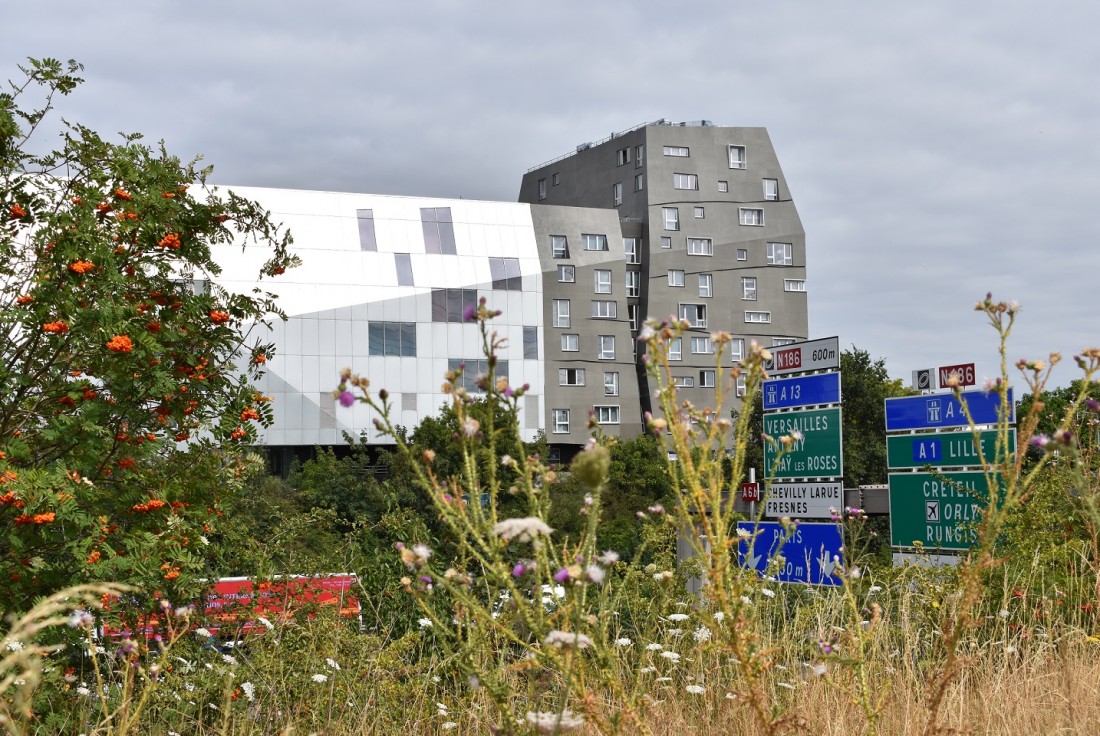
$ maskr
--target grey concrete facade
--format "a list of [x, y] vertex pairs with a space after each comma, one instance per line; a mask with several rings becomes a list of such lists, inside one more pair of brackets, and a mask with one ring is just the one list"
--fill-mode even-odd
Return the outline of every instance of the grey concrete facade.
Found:
[[[687, 317], [695, 324], [680, 342], [679, 360], [669, 361], [684, 398], [699, 406], [714, 405], [713, 371], [732, 367], [752, 340], [769, 347], [808, 337], [805, 233], [766, 129], [717, 127], [707, 123], [672, 123], [657, 121], [618, 134], [530, 170], [522, 179], [519, 201], [538, 204], [611, 208], [619, 219], [624, 238], [639, 234], [639, 263], [626, 267], [637, 272], [641, 281], [636, 304], [639, 318]], [[713, 355], [707, 336], [718, 329], [734, 335], [733, 348], [720, 356]], [[639, 388], [640, 408], [646, 410], [655, 387], [642, 377]], [[720, 411], [739, 408], [736, 397], [730, 397]]]

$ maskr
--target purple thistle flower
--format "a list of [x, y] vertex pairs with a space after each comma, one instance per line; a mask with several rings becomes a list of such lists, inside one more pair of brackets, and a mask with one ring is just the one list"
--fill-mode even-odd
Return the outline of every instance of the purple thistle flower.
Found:
[[516, 564], [513, 568], [512, 572], [512, 576], [518, 578], [522, 576], [526, 573], [527, 569], [526, 565], [522, 562]]
[[463, 322], [470, 322], [475, 320], [477, 316], [477, 307], [474, 305], [470, 305], [465, 308], [463, 315]]
[[1088, 409], [1094, 412], [1100, 412], [1100, 402], [1091, 398], [1087, 398], [1084, 403], [1087, 409]]
[[354, 394], [349, 391], [342, 391], [338, 398], [340, 404], [346, 408], [353, 406], [356, 400]]
[[560, 583], [564, 583], [569, 580], [570, 575], [568, 569], [564, 568], [560, 568], [554, 575], [553, 578], [556, 582]]

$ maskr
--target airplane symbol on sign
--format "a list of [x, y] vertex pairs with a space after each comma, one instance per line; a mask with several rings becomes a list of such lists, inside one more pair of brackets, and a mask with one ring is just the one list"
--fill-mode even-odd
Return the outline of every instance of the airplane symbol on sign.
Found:
[[931, 522], [938, 522], [940, 516], [939, 501], [926, 501], [926, 521]]

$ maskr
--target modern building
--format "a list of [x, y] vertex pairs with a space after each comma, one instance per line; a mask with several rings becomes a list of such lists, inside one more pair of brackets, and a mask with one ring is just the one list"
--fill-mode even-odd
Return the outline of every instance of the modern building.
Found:
[[[260, 389], [274, 398], [275, 424], [261, 433], [261, 442], [287, 457], [302, 448], [343, 444], [345, 434], [379, 442], [368, 407], [338, 408], [331, 393], [344, 366], [370, 378], [373, 389], [388, 389], [396, 422], [411, 428], [451, 401], [442, 389], [444, 372], [464, 363], [467, 390], [477, 391], [477, 376], [486, 370], [478, 325], [462, 321], [465, 310], [482, 298], [503, 314], [491, 323], [505, 341], [497, 371], [514, 385], [530, 384], [518, 410], [525, 439], [544, 431], [552, 447], [566, 455], [586, 441], [589, 414], [611, 435], [633, 436], [641, 432], [652, 389], [640, 368], [636, 333], [647, 316], [681, 315], [694, 325], [680, 347], [675, 376], [687, 398], [703, 406], [712, 397], [717, 367], [708, 334], [721, 328], [735, 335], [734, 350], [719, 361], [727, 368], [742, 357], [748, 339], [777, 344], [807, 337], [804, 233], [766, 132], [756, 128], [721, 128], [706, 124], [671, 125], [662, 121], [637, 127], [533, 169], [524, 176], [518, 203], [231, 187], [237, 194], [259, 202], [292, 232], [302, 264], [264, 287], [275, 292], [289, 320], [254, 328], [256, 338], [277, 344]], [[252, 275], [265, 256], [250, 248], [221, 254], [220, 285], [234, 292], [253, 289]]]

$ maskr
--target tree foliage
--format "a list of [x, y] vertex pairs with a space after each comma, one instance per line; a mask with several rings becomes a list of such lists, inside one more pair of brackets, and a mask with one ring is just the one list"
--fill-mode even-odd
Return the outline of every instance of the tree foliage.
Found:
[[[4, 482], [0, 520], [8, 531], [0, 548], [0, 574], [8, 583], [0, 608], [24, 604], [26, 598], [78, 580], [108, 577], [159, 583], [163, 589], [187, 585], [201, 569], [201, 556], [194, 553], [217, 518], [219, 493], [232, 490], [236, 452], [272, 414], [266, 399], [251, 388], [272, 346], [245, 342], [246, 326], [278, 313], [271, 295], [258, 290], [248, 294], [229, 293], [211, 284], [219, 271], [213, 251], [244, 242], [267, 249], [260, 276], [274, 277], [297, 262], [288, 252], [290, 240], [255, 203], [206, 187], [209, 169], [182, 162], [163, 146], [147, 146], [134, 133], [112, 143], [83, 125], [63, 123], [59, 147], [37, 154], [55, 100], [79, 86], [79, 64], [32, 59], [0, 99], [0, 336], [0, 477]], [[37, 93], [45, 103], [27, 108], [26, 98]]]

